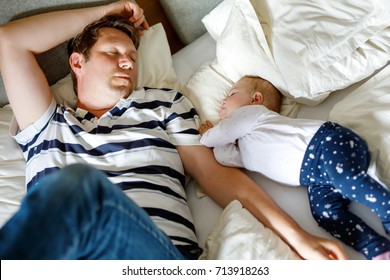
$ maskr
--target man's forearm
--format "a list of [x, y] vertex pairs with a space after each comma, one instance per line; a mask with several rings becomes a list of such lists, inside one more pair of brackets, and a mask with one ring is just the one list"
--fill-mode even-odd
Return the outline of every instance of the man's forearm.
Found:
[[247, 210], [251, 212], [254, 216], [266, 226], [283, 236], [289, 231], [289, 235], [295, 232], [299, 233], [303, 232], [302, 228], [284, 211], [275, 203], [269, 195], [248, 176], [239, 169], [223, 166], [217, 163], [211, 150], [203, 146], [179, 146], [178, 149], [186, 171], [189, 174], [195, 179], [209, 196], [218, 204], [224, 208], [232, 201], [236, 199], [240, 201]]
[[[220, 191], [226, 195], [226, 201], [231, 201], [233, 198], [239, 200], [246, 209], [250, 212], [260, 221], [266, 226], [270, 228], [287, 241], [288, 238], [290, 240], [295, 236], [301, 235], [304, 231], [286, 212], [279, 207], [267, 193], [242, 171], [237, 169], [231, 169], [227, 172], [230, 175], [220, 176], [220, 179], [225, 180], [215, 184], [216, 188], [224, 188]], [[215, 197], [211, 197], [217, 200], [221, 198], [221, 193]]]

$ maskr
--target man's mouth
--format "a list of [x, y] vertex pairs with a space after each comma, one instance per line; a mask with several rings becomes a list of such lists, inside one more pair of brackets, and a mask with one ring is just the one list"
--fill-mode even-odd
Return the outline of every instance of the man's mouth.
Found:
[[131, 80], [129, 76], [128, 75], [118, 74], [120, 75], [116, 75], [113, 77], [127, 80], [131, 81], [129, 80]]

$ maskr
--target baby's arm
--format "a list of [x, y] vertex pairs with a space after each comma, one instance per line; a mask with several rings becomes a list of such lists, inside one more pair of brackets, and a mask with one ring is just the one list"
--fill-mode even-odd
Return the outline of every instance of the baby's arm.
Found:
[[232, 143], [231, 143], [223, 145], [214, 147], [213, 151], [216, 159], [220, 164], [227, 166], [234, 167], [243, 168], [245, 167], [242, 161], [240, 151], [237, 145]]
[[204, 122], [206, 123], [201, 126], [202, 132], [201, 132], [202, 136], [200, 142], [204, 145], [208, 147], [214, 147], [223, 145], [228, 144], [233, 144], [239, 139], [251, 131], [255, 123], [252, 119], [252, 114], [247, 112], [248, 108], [241, 110], [244, 108], [238, 108], [228, 117], [222, 120], [214, 126], [210, 123]]
[[[238, 168], [244, 167], [241, 160], [241, 156], [239, 152], [239, 150], [236, 144], [234, 143], [229, 143], [227, 144], [226, 144], [214, 147], [213, 151], [216, 159], [220, 164], [227, 166], [236, 167], [240, 167]], [[210, 129], [214, 127], [211, 123], [210, 121], [206, 121], [200, 126], [199, 131], [200, 134], [203, 135]]]
[[[227, 166], [236, 167], [240, 167], [238, 168], [244, 167], [242, 163], [241, 156], [238, 148], [236, 144], [237, 143], [225, 143], [227, 144], [223, 144], [215, 146], [213, 148], [214, 155], [217, 161], [221, 164]], [[199, 129], [199, 133], [203, 136], [208, 130], [213, 128], [214, 127], [210, 121], [203, 122]]]

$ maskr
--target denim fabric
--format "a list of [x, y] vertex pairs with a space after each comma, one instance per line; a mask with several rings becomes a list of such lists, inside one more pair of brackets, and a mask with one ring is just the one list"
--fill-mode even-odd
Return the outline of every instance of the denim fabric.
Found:
[[390, 232], [390, 192], [367, 174], [370, 158], [369, 150], [364, 140], [350, 130], [331, 122], [326, 122], [318, 131], [312, 139], [306, 152], [301, 171], [301, 184], [308, 187], [308, 192], [312, 214], [318, 224], [333, 235], [363, 254], [369, 259], [390, 250], [390, 240], [375, 231], [348, 209], [351, 200], [365, 205], [378, 215], [382, 222], [386, 232]]
[[81, 164], [69, 166], [58, 172], [47, 176], [36, 185], [31, 188], [23, 201], [20, 209], [3, 227], [0, 231], [0, 259], [186, 259], [174, 245], [169, 237], [156, 227], [144, 210], [139, 207], [131, 200], [116, 186], [107, 179], [105, 174], [90, 167]]

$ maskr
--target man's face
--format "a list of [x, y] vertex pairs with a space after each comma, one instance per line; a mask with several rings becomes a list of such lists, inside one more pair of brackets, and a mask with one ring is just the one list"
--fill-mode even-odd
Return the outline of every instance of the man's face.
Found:
[[82, 63], [82, 69], [78, 77], [79, 81], [79, 99], [87, 98], [89, 101], [93, 101], [106, 103], [111, 101], [115, 104], [121, 98], [127, 98], [136, 86], [137, 78], [137, 51], [131, 39], [122, 31], [112, 28], [102, 28], [99, 32], [100, 37], [91, 50], [89, 60]]

